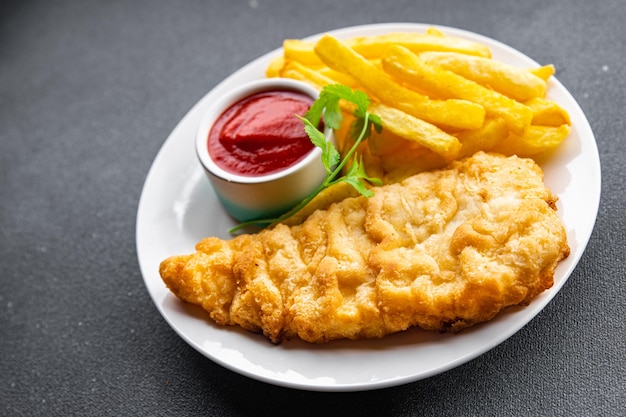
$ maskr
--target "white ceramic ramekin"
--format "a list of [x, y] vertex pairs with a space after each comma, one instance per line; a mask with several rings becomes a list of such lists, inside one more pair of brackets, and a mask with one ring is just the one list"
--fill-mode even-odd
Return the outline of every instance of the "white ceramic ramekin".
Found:
[[[324, 181], [326, 174], [321, 158], [321, 150], [316, 146], [299, 162], [277, 173], [251, 177], [234, 174], [219, 167], [212, 159], [207, 146], [209, 133], [214, 123], [221, 114], [231, 106], [247, 97], [260, 92], [279, 90], [296, 91], [308, 95], [314, 99], [320, 94], [314, 87], [299, 81], [282, 78], [267, 78], [247, 83], [230, 91], [213, 102], [204, 115], [197, 130], [196, 141], [196, 153], [220, 201], [228, 213], [238, 221], [245, 221], [276, 217], [290, 209], [316, 189]], [[334, 140], [332, 129], [326, 129], [326, 140]]]

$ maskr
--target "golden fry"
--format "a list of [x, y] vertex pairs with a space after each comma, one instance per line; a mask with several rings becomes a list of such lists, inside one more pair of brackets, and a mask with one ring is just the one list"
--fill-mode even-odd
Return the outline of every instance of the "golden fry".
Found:
[[516, 67], [505, 63], [490, 59], [455, 53], [441, 52], [425, 52], [419, 54], [420, 58], [431, 64], [438, 65], [471, 80], [521, 102], [537, 97], [545, 97], [547, 86], [544, 80], [527, 69]]
[[472, 130], [466, 130], [455, 135], [463, 145], [459, 154], [459, 159], [470, 156], [479, 151], [489, 151], [508, 137], [509, 132], [503, 119], [493, 119], [487, 118], [485, 122], [484, 126], [478, 129]]
[[266, 69], [266, 74], [265, 74], [267, 78], [271, 78], [280, 76], [280, 70], [284, 67], [285, 63], [285, 61], [284, 56], [278, 56], [270, 62], [270, 63]]
[[377, 98], [383, 103], [401, 110], [413, 116], [438, 126], [468, 129], [478, 128], [484, 123], [485, 109], [480, 105], [464, 100], [432, 100], [395, 82], [379, 68], [357, 53], [344, 43], [329, 35], [324, 35], [315, 46], [315, 51], [325, 64], [332, 69], [349, 74], [372, 96]]
[[491, 50], [485, 45], [460, 38], [447, 36], [443, 35], [441, 32], [424, 34], [420, 33], [403, 32], [381, 35], [360, 37], [348, 39], [344, 42], [358, 53], [369, 59], [374, 59], [382, 57], [388, 47], [392, 45], [400, 45], [414, 52], [435, 51], [455, 52], [464, 54], [489, 58], [491, 57]]
[[527, 70], [545, 81], [549, 81], [547, 80], [555, 73], [555, 69], [554, 65], [550, 64], [549, 65], [541, 66], [542, 67], [532, 68], [531, 68]]
[[566, 124], [571, 124], [569, 113], [563, 108], [555, 102], [553, 101], [541, 98], [534, 98], [524, 103], [533, 110], [532, 124], [542, 126], [553, 126], [557, 127]]
[[[385, 129], [379, 134], [374, 131], [367, 141], [370, 150], [373, 155], [378, 157], [378, 162], [383, 171], [383, 175], [379, 176], [385, 183], [393, 183], [414, 174], [445, 165], [449, 162], [440, 155], [422, 146], [418, 143], [392, 133], [389, 129]], [[370, 173], [370, 167], [368, 167], [368, 173]]]
[[401, 154], [405, 154], [409, 152], [413, 155], [423, 155], [429, 150], [418, 143], [419, 142], [409, 140], [393, 133], [388, 129], [382, 129], [384, 130], [380, 133], [373, 131], [367, 141], [372, 154], [383, 158], [390, 155]]
[[320, 67], [324, 65], [314, 51], [314, 43], [312, 42], [296, 39], [287, 39], [283, 41], [283, 52], [285, 60], [295, 61], [308, 66]]
[[[491, 57], [491, 51], [486, 45], [460, 38], [446, 35], [434, 27], [429, 27], [425, 33], [401, 32], [387, 34], [348, 38], [343, 41], [354, 50], [368, 59], [380, 59], [388, 46], [395, 44], [402, 45], [415, 52], [432, 51], [456, 52], [476, 56]], [[322, 66], [323, 64], [314, 51], [314, 42], [297, 39], [288, 39], [283, 42], [284, 57], [289, 60], [293, 60], [309, 66]]]
[[445, 34], [441, 31], [435, 27], [431, 26], [427, 28], [426, 32], [428, 35], [435, 36], [445, 36]]
[[429, 64], [421, 60], [418, 56], [402, 46], [391, 45], [382, 61], [384, 70], [402, 82], [418, 87], [445, 99], [458, 98], [478, 103], [484, 107], [487, 115], [496, 118], [503, 118], [512, 132], [521, 133], [531, 123], [532, 113], [530, 108], [512, 99], [455, 73], [438, 66]]
[[333, 82], [349, 86], [353, 89], [358, 87], [358, 83], [349, 75], [329, 68], [325, 66], [318, 70], [319, 74], [323, 75], [327, 77], [333, 81]]
[[287, 61], [279, 73], [281, 77], [287, 78], [291, 78], [306, 82], [314, 86], [316, 89], [321, 90], [325, 85], [332, 84], [333, 80], [322, 74], [318, 71], [312, 69], [295, 61]]
[[570, 126], [566, 124], [558, 127], [548, 126], [531, 126], [527, 128], [523, 135], [518, 135], [512, 134], [506, 139], [494, 147], [492, 150], [507, 156], [512, 155], [516, 155], [522, 157], [532, 157], [541, 153], [553, 150], [560, 145], [570, 132]]
[[455, 159], [460, 151], [461, 145], [457, 138], [443, 131], [435, 126], [420, 119], [411, 116], [395, 108], [374, 102], [370, 106], [370, 111], [379, 116], [382, 120], [383, 128], [388, 130], [397, 135], [413, 141], [426, 148], [440, 155], [447, 160]]

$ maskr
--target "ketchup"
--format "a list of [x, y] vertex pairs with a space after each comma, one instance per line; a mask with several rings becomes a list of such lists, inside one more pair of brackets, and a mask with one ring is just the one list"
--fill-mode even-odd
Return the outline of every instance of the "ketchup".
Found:
[[217, 119], [208, 136], [208, 148], [211, 156], [218, 166], [229, 172], [246, 176], [256, 176], [274, 173], [295, 164], [306, 156], [315, 147], [304, 130], [303, 122], [294, 115], [304, 116], [315, 99], [304, 94], [291, 91], [270, 91], [255, 94], [236, 103], [229, 108]]

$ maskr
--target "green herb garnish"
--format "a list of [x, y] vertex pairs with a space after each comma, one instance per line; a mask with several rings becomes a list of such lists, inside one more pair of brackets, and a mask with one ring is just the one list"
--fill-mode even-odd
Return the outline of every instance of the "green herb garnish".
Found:
[[[340, 182], [347, 182], [361, 194], [370, 198], [374, 193], [365, 186], [364, 180], [379, 186], [383, 183], [377, 178], [372, 178], [368, 176], [360, 159], [354, 155], [359, 144], [370, 136], [373, 128], [378, 134], [383, 130], [380, 117], [367, 111], [370, 101], [367, 94], [343, 85], [328, 85], [323, 88], [318, 98], [303, 117], [297, 116], [303, 121], [305, 131], [314, 145], [322, 150], [321, 158], [326, 171], [326, 177], [322, 184], [311, 194], [290, 210], [277, 218], [253, 220], [241, 223], [228, 231], [233, 233], [247, 226], [258, 225], [262, 226], [278, 223], [289, 218], [303, 208], [323, 190]], [[344, 120], [339, 103], [342, 99], [348, 101], [356, 106], [353, 114], [355, 118], [350, 130], [354, 143], [343, 159], [338, 151], [332, 143], [326, 141], [324, 133], [318, 129], [322, 116], [326, 126], [335, 130], [339, 128]], [[338, 177], [343, 168], [352, 157], [352, 163], [344, 176]]]

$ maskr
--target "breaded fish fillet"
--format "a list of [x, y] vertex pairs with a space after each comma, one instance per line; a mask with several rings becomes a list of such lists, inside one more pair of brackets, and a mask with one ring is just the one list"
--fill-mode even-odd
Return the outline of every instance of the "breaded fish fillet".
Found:
[[260, 331], [274, 343], [294, 337], [316, 343], [342, 338], [377, 338], [415, 326], [436, 331], [455, 331], [489, 320], [506, 307], [527, 304], [536, 296], [553, 285], [553, 275], [558, 262], [569, 255], [565, 228], [556, 214], [556, 197], [544, 186], [542, 170], [532, 160], [481, 153], [467, 159], [452, 163], [448, 168], [419, 174], [398, 183], [377, 188], [375, 196], [350, 198], [314, 213], [301, 225], [290, 227], [282, 225], [253, 234], [240, 235], [229, 241], [211, 237], [198, 242], [195, 254], [170, 257], [160, 264], [160, 273], [166, 285], [180, 299], [203, 307], [218, 324], [240, 326], [251, 331]]

